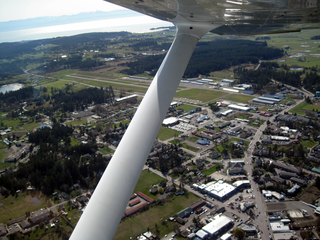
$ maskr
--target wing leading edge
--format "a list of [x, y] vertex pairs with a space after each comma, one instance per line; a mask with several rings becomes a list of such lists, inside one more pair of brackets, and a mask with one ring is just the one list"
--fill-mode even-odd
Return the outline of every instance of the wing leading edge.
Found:
[[211, 32], [223, 35], [249, 35], [298, 31], [302, 29], [319, 28], [320, 15], [319, 2], [316, 0], [301, 0], [303, 1], [280, 0], [276, 1], [272, 0], [105, 0], [124, 7], [162, 20], [171, 22], [175, 24], [183, 22], [186, 23], [207, 23], [221, 26], [211, 30]]

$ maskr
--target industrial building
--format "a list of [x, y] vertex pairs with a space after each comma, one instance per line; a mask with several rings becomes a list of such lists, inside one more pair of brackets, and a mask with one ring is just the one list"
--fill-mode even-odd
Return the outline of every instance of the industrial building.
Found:
[[115, 102], [119, 102], [128, 100], [129, 99], [136, 98], [139, 96], [136, 94], [132, 94], [134, 95], [130, 95], [122, 98], [115, 99]]
[[222, 90], [236, 93], [239, 93], [239, 90], [227, 88], [222, 88]]
[[278, 102], [282, 101], [280, 99], [265, 97], [259, 97], [259, 99], [269, 101]]
[[212, 219], [212, 221], [206, 225], [200, 230], [196, 233], [196, 236], [201, 239], [204, 239], [208, 237], [211, 238], [216, 238], [220, 235], [224, 234], [226, 232], [233, 226], [233, 220], [223, 215], [217, 215]]
[[289, 137], [277, 136], [271, 136], [271, 140], [280, 141], [289, 141]]
[[205, 120], [209, 120], [210, 118], [206, 115], [200, 115], [200, 116], [196, 121], [199, 123], [204, 121]]
[[253, 95], [254, 93], [254, 92], [249, 90], [245, 90], [241, 93], [249, 95]]
[[264, 94], [263, 97], [271, 98], [280, 99], [285, 99], [286, 97], [282, 95], [276, 95]]
[[250, 107], [240, 106], [235, 104], [231, 104], [227, 106], [229, 107], [227, 108], [240, 111], [249, 111], [250, 109]]
[[172, 126], [179, 123], [179, 119], [175, 117], [172, 117], [164, 119], [162, 124], [165, 126]]
[[206, 184], [201, 184], [203, 185], [198, 186], [198, 191], [206, 193], [210, 196], [211, 196], [219, 200], [223, 200], [228, 198], [232, 195], [233, 195], [236, 189], [236, 187], [223, 181], [224, 180], [217, 180], [219, 181], [210, 182]]
[[233, 83], [235, 81], [233, 80], [228, 79], [224, 79], [220, 82], [231, 83]]
[[263, 104], [274, 105], [274, 102], [273, 101], [269, 101], [256, 98], [255, 98], [251, 100], [254, 101], [252, 102]]
[[191, 84], [200, 85], [204, 85], [204, 83], [198, 82], [191, 82]]

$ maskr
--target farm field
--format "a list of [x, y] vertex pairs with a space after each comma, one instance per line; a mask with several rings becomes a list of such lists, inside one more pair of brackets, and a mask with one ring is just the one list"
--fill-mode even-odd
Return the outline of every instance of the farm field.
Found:
[[304, 102], [295, 107], [288, 112], [295, 113], [303, 115], [307, 113], [306, 112], [310, 111], [314, 112], [313, 111], [317, 112], [315, 111], [320, 111], [320, 103], [318, 103], [308, 104], [308, 103], [304, 101]]
[[120, 224], [114, 238], [116, 240], [120, 240], [133, 238], [142, 233], [147, 231], [147, 229], [151, 230], [154, 234], [157, 226], [159, 236], [162, 237], [166, 234], [173, 231], [175, 223], [173, 222], [167, 221], [167, 224], [162, 224], [162, 220], [164, 221], [175, 214], [187, 207], [191, 204], [200, 199], [193, 194], [189, 193], [186, 195], [170, 198], [171, 202], [167, 202], [162, 205], [155, 206], [151, 207], [147, 211], [140, 213], [135, 214], [131, 217], [124, 219]]
[[37, 210], [41, 208], [47, 207], [48, 205], [47, 201], [49, 201], [48, 198], [43, 195], [38, 193], [34, 193], [32, 196], [30, 192], [29, 193], [23, 192], [21, 192], [17, 194], [17, 197], [9, 196], [6, 199], [4, 196], [0, 195], [0, 203], [1, 203], [5, 204], [0, 208], [0, 223], [4, 223], [10, 220], [10, 219], [14, 219], [22, 216], [26, 214], [26, 212], [32, 212]]
[[196, 106], [186, 104], [183, 104], [179, 106], [175, 108], [178, 109], [182, 109], [186, 112], [187, 112], [196, 108]]
[[223, 92], [212, 90], [199, 89], [193, 88], [195, 89], [184, 90], [180, 91], [175, 94], [176, 99], [177, 98], [181, 97], [186, 98], [197, 100], [199, 100], [203, 102], [207, 102], [221, 97], [228, 94]]
[[164, 141], [165, 140], [173, 137], [180, 134], [181, 132], [168, 128], [167, 128], [163, 126], [161, 126], [160, 130], [157, 137], [158, 138], [162, 141]]
[[224, 99], [235, 102], [246, 103], [254, 98], [253, 96], [244, 95], [238, 94], [230, 94], [228, 95], [223, 97]]

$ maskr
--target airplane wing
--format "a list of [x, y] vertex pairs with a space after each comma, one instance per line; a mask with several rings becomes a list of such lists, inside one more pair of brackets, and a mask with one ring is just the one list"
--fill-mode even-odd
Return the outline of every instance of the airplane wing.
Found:
[[174, 23], [185, 22], [190, 22], [210, 23], [222, 25], [210, 31], [222, 35], [250, 35], [270, 33], [277, 33], [298, 31], [302, 29], [314, 28], [318, 28], [320, 19], [319, 2], [315, 0], [230, 0], [105, 0], [107, 1], [162, 20]]
[[107, 0], [110, 2], [162, 20], [166, 20], [176, 25], [177, 31], [174, 41], [153, 80], [138, 109], [92, 196], [86, 209], [77, 224], [70, 238], [72, 240], [101, 240], [113, 238], [128, 202], [137, 182], [148, 155], [178, 86], [194, 49], [199, 39], [205, 34], [210, 31], [214, 33], [239, 35], [290, 32], [303, 29], [319, 27], [319, 5], [318, 0]]

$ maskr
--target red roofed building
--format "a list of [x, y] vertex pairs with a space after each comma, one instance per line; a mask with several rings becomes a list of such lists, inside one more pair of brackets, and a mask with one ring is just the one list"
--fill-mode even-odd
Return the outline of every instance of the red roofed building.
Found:
[[129, 216], [135, 213], [145, 206], [149, 204], [145, 202], [145, 203], [139, 205], [125, 212], [125, 215], [128, 216]]
[[134, 200], [130, 202], [129, 203], [130, 208], [131, 207], [135, 205], [140, 203], [141, 202], [140, 199], [135, 199], [137, 200]]
[[154, 201], [155, 200], [150, 197], [146, 195], [141, 192], [138, 192], [137, 195], [145, 200], [150, 203], [153, 203]]

